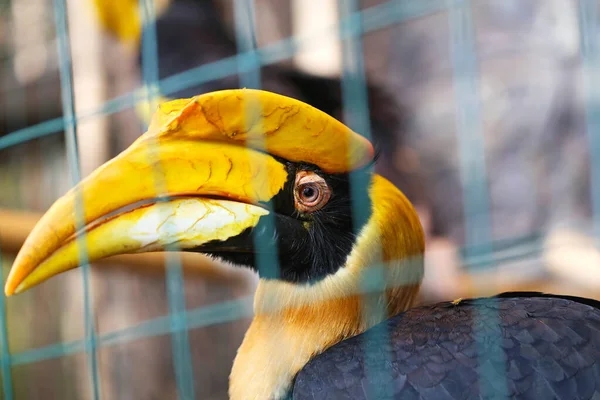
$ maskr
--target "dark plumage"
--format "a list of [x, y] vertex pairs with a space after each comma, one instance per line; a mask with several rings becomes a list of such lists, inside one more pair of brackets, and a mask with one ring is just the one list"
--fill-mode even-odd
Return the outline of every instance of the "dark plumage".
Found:
[[[374, 330], [339, 343], [309, 362], [296, 378], [292, 399], [302, 400], [335, 399], [465, 399], [512, 398], [536, 400], [541, 399], [600, 399], [600, 302], [565, 296], [544, 295], [536, 293], [508, 293], [492, 298], [464, 300], [455, 305], [449, 302], [415, 308], [379, 324]], [[368, 351], [363, 350], [369, 334]], [[389, 333], [389, 343], [385, 338], [385, 330]]]

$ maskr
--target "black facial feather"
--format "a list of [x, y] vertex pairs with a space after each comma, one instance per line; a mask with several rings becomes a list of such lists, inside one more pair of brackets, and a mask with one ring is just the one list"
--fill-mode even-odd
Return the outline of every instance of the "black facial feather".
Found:
[[[314, 283], [339, 270], [344, 264], [353, 247], [356, 236], [354, 232], [359, 232], [361, 227], [354, 227], [352, 213], [350, 190], [350, 178], [348, 174], [326, 174], [313, 165], [285, 162], [288, 172], [288, 179], [283, 189], [272, 200], [268, 207], [273, 211], [275, 227], [274, 236], [269, 233], [267, 218], [263, 217], [255, 227], [247, 230], [240, 235], [223, 242], [214, 241], [194, 250], [212, 255], [229, 262], [255, 269], [262, 278], [301, 283]], [[296, 172], [305, 170], [315, 172], [326, 181], [332, 192], [331, 198], [323, 208], [312, 213], [301, 213], [294, 207], [294, 188]], [[254, 252], [258, 249], [254, 244], [256, 240], [262, 241], [269, 246], [261, 246], [261, 250], [272, 249], [277, 251], [279, 266], [278, 273], [273, 274], [274, 268], [259, 268]], [[364, 168], [359, 174], [370, 174], [370, 168]], [[371, 209], [370, 203], [363, 206]]]

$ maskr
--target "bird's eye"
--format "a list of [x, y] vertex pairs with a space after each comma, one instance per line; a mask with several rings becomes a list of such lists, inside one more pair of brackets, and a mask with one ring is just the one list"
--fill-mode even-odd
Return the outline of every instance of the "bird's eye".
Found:
[[296, 177], [294, 193], [295, 206], [299, 211], [307, 213], [315, 212], [323, 207], [329, 201], [331, 194], [331, 190], [324, 178], [311, 171], [301, 171], [297, 173]]

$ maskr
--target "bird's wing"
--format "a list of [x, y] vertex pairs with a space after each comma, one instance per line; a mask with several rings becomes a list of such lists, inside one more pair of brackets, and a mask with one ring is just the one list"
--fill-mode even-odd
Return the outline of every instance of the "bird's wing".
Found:
[[366, 333], [342, 342], [312, 360], [297, 376], [293, 390], [293, 398], [298, 400], [311, 399], [477, 399], [496, 398], [541, 399], [600, 399], [600, 308], [598, 302], [536, 294], [515, 294], [486, 299], [467, 300], [457, 304], [443, 303], [414, 309], [380, 324]]

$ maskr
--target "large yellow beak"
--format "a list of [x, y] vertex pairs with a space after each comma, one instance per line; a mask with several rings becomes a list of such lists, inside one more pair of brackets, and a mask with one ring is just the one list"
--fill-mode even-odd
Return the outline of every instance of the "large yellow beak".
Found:
[[216, 92], [161, 104], [152, 119], [148, 131], [124, 152], [98, 169], [54, 204], [37, 224], [22, 247], [10, 272], [5, 287], [6, 295], [21, 292], [57, 274], [76, 267], [83, 261], [91, 262], [113, 255], [177, 249], [193, 249], [209, 242], [228, 240], [255, 226], [261, 217], [269, 213], [264, 204], [280, 192], [289, 179], [285, 161], [312, 163], [328, 173], [342, 173], [365, 165], [373, 158], [373, 148], [369, 142], [330, 116], [302, 102], [283, 96], [263, 91], [242, 89]]

